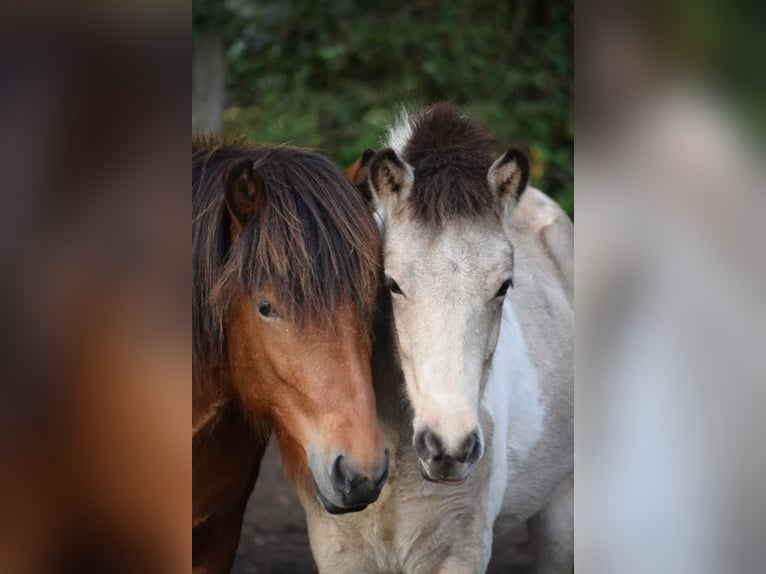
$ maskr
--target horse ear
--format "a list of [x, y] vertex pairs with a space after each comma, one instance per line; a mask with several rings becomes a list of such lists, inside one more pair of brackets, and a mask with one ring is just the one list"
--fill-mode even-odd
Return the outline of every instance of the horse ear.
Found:
[[347, 178], [351, 183], [360, 193], [368, 205], [372, 206], [374, 202], [368, 183], [369, 171], [369, 165], [375, 154], [374, 150], [367, 148], [356, 161], [345, 169], [344, 172]]
[[357, 186], [363, 184], [369, 171], [369, 165], [375, 154], [374, 150], [367, 148], [355, 162], [344, 170], [347, 177], [351, 183]]
[[261, 206], [263, 199], [263, 182], [259, 175], [255, 172], [253, 162], [249, 160], [238, 169], [234, 170], [230, 176], [225, 189], [225, 200], [227, 208], [237, 229], [241, 230]]
[[530, 170], [530, 163], [528, 157], [519, 149], [511, 147], [493, 163], [488, 172], [488, 181], [491, 189], [497, 193], [505, 209], [512, 209], [518, 202], [528, 183]]
[[369, 186], [380, 209], [385, 214], [391, 214], [398, 205], [402, 205], [409, 195], [414, 181], [414, 174], [412, 169], [392, 148], [385, 148], [376, 154], [371, 160], [369, 166]]

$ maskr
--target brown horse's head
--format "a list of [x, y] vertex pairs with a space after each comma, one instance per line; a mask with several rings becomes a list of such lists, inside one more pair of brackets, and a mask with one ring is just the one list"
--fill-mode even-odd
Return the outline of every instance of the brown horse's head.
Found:
[[[224, 378], [230, 391], [256, 419], [268, 421], [276, 432], [287, 474], [297, 481], [313, 482], [318, 498], [329, 511], [336, 513], [359, 510], [376, 500], [388, 475], [388, 457], [377, 422], [371, 375], [369, 333], [379, 268], [379, 247], [377, 235], [365, 203], [330, 162], [316, 154], [289, 148], [242, 148], [200, 145], [193, 156], [194, 355], [195, 387], [209, 384], [203, 379]], [[202, 374], [226, 372], [224, 377]]]

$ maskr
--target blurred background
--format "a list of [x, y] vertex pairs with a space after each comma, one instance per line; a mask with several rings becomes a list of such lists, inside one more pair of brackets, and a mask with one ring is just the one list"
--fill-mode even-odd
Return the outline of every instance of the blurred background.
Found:
[[766, 173], [764, 157], [766, 50], [762, 28], [766, 14], [763, 3], [666, 1], [612, 2], [578, 0], [576, 29], [577, 89], [577, 182], [576, 303], [576, 570], [596, 574], [701, 574], [764, 572], [766, 453], [763, 442], [766, 413], [766, 225]]
[[166, 574], [191, 571], [190, 507], [192, 458], [188, 424], [191, 404], [191, 318], [187, 304], [191, 255], [188, 248], [188, 72], [190, 15], [152, 6], [101, 4], [86, 11], [75, 2], [63, 6], [30, 2], [4, 8], [0, 31], [0, 162], [2, 209], [0, 213], [0, 572], [7, 574], [64, 574], [73, 572]]
[[403, 104], [427, 104], [446, 99], [462, 107], [466, 114], [485, 125], [496, 136], [498, 152], [512, 143], [527, 149], [533, 159], [533, 183], [554, 198], [573, 215], [573, 32], [574, 4], [572, 0], [522, 0], [515, 2], [436, 0], [373, 2], [289, 0], [193, 0], [192, 126], [245, 133], [252, 142], [286, 143], [320, 149], [342, 167], [351, 164], [366, 148], [379, 148], [380, 138]]

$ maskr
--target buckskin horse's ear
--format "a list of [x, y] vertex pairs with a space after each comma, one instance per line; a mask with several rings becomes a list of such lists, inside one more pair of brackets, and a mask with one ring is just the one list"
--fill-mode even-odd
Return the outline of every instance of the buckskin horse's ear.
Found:
[[487, 178], [491, 189], [497, 193], [505, 210], [509, 210], [515, 207], [528, 184], [530, 169], [530, 163], [528, 157], [519, 149], [511, 147], [493, 163], [489, 170]]
[[393, 213], [397, 207], [403, 205], [411, 191], [414, 180], [414, 174], [412, 169], [392, 148], [385, 148], [377, 153], [370, 161], [369, 170], [369, 187], [378, 205], [379, 210], [384, 217]]
[[238, 232], [242, 229], [261, 206], [263, 199], [263, 182], [259, 175], [255, 172], [252, 160], [248, 160], [232, 172], [229, 177], [225, 190], [225, 203]]

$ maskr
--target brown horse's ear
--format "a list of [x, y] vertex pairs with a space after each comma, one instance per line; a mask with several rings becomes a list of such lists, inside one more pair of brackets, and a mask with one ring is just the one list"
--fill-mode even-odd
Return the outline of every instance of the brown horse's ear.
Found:
[[344, 170], [347, 177], [352, 184], [359, 186], [364, 183], [369, 170], [368, 170], [370, 162], [376, 153], [373, 150], [368, 148], [362, 154], [355, 162]]
[[356, 161], [345, 169], [344, 172], [347, 178], [351, 183], [360, 193], [368, 205], [372, 207], [374, 202], [368, 183], [369, 169], [369, 165], [371, 160], [375, 154], [374, 150], [367, 148]]
[[384, 218], [393, 214], [397, 207], [403, 205], [408, 197], [414, 182], [414, 174], [412, 169], [392, 148], [385, 148], [379, 152], [371, 159], [369, 167], [369, 185], [374, 197], [378, 204], [379, 211]]
[[528, 184], [530, 169], [530, 163], [528, 157], [518, 149], [511, 147], [493, 163], [488, 172], [488, 181], [490, 188], [498, 194], [505, 210], [515, 207]]
[[253, 162], [249, 160], [232, 173], [225, 190], [225, 200], [227, 208], [237, 229], [241, 230], [261, 206], [263, 199], [263, 182], [259, 175], [255, 172]]
[[368, 167], [370, 162], [375, 155], [375, 151], [367, 147], [363, 152], [360, 158], [360, 166], [364, 168], [364, 167]]

